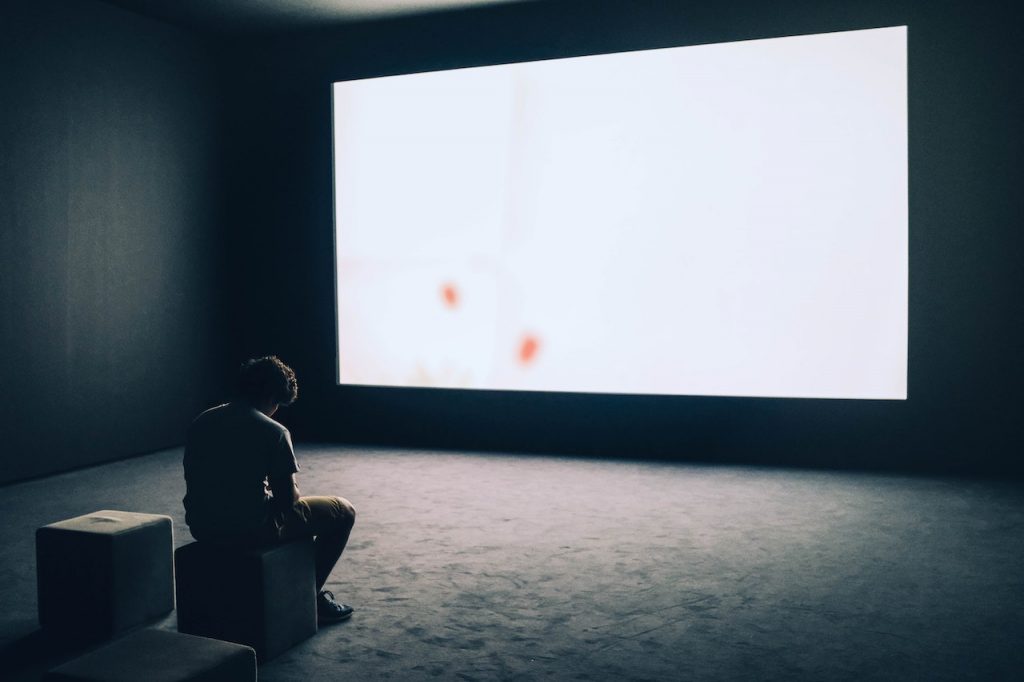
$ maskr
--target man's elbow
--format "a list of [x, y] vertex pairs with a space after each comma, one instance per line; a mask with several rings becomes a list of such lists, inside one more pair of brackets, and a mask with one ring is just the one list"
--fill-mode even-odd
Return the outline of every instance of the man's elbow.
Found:
[[276, 512], [285, 512], [292, 508], [298, 500], [298, 498], [294, 493], [290, 494], [283, 490], [282, 493], [273, 495], [271, 503]]
[[273, 498], [273, 504], [280, 510], [285, 510], [291, 508], [299, 500], [300, 494], [296, 483], [293, 476], [287, 479], [275, 480], [270, 480], [270, 485]]

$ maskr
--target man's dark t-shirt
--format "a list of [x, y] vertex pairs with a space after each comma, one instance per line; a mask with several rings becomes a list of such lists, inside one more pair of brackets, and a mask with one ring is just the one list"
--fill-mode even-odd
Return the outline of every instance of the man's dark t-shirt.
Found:
[[298, 470], [289, 433], [285, 427], [252, 407], [239, 403], [229, 403], [209, 409], [198, 416], [189, 428], [183, 464], [187, 491], [183, 501], [186, 512], [186, 521], [194, 538], [204, 540], [245, 540], [258, 538], [271, 512], [271, 492], [267, 483], [268, 478], [287, 478]]

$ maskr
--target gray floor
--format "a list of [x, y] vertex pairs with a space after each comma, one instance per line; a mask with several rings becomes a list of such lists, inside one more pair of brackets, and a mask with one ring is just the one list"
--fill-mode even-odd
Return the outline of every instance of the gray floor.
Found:
[[[328, 587], [358, 609], [352, 621], [330, 627], [260, 669], [260, 680], [350, 679], [561, 680], [903, 680], [1024, 679], [1024, 488], [1010, 483], [786, 470], [302, 446], [300, 484], [303, 494], [341, 494], [354, 502], [359, 514], [352, 541]], [[0, 644], [7, 678], [31, 680], [62, 657], [30, 646], [37, 630], [33, 530], [42, 524], [107, 507], [174, 516], [176, 545], [190, 541], [181, 510], [180, 450], [174, 450], [0, 489]], [[173, 614], [157, 626], [175, 628]]]

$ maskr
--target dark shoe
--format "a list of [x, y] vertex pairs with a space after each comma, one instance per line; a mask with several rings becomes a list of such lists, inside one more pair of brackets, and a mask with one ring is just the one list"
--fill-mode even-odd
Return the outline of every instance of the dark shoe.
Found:
[[348, 619], [353, 614], [353, 607], [335, 601], [333, 593], [325, 590], [320, 592], [317, 601], [317, 606], [318, 622], [322, 624], [336, 622]]

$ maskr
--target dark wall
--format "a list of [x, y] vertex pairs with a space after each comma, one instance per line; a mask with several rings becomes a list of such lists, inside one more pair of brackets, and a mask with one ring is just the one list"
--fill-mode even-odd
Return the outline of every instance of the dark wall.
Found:
[[27, 0], [3, 3], [0, 13], [0, 382], [0, 482], [72, 468], [179, 444], [191, 416], [221, 391], [226, 353], [222, 276], [220, 145], [220, 98], [213, 55], [186, 32], [94, 1]]
[[[667, 3], [654, 1], [530, 3], [345, 27], [272, 39], [238, 41], [224, 50], [231, 79], [230, 222], [235, 245], [240, 337], [236, 355], [277, 351], [300, 375], [301, 400], [282, 417], [299, 437], [424, 446], [588, 453], [821, 466], [940, 471], [1022, 472], [1020, 463], [1024, 328], [1018, 295], [1024, 285], [1022, 211], [1020, 48], [1009, 3], [782, 0], [778, 2]], [[334, 80], [612, 51], [899, 25], [909, 25], [910, 300], [909, 398], [906, 402], [585, 395], [335, 387], [331, 174], [330, 83]]]

